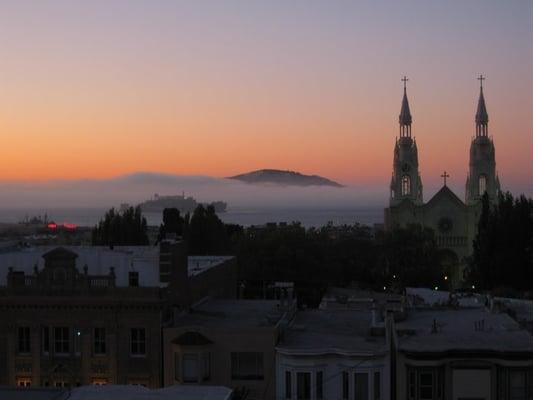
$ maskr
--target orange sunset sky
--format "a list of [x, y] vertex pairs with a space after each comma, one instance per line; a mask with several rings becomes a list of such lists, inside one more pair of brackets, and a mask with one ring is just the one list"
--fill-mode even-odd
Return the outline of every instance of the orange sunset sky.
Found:
[[103, 178], [139, 171], [226, 176], [261, 168], [278, 168], [323, 175], [346, 184], [389, 184], [402, 90], [401, 76], [409, 76], [408, 92], [413, 118], [413, 132], [419, 146], [421, 174], [426, 184], [438, 184], [443, 169], [450, 172], [452, 184], [462, 188], [466, 177], [470, 139], [474, 131], [474, 114], [479, 90], [476, 78], [481, 72], [486, 76], [485, 93], [490, 120], [489, 131], [496, 142], [497, 167], [504, 187], [533, 193], [533, 2], [472, 0], [467, 2], [421, 1], [207, 1], [203, 2], [121, 1], [72, 2], [73, 1], [3, 2], [0, 6], [0, 181], [38, 181], [54, 179]]

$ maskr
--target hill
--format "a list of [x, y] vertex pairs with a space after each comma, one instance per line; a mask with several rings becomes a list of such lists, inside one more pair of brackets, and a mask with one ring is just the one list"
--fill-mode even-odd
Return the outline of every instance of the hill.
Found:
[[329, 179], [316, 175], [306, 175], [293, 171], [287, 171], [272, 169], [263, 169], [229, 177], [228, 178], [252, 184], [274, 184], [286, 186], [320, 186], [343, 187], [343, 185]]

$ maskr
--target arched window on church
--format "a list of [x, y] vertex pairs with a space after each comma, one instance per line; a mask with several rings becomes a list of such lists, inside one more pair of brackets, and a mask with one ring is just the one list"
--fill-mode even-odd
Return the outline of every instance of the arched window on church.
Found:
[[487, 189], [486, 180], [486, 175], [483, 174], [479, 176], [478, 188], [479, 190], [479, 196], [483, 196]]
[[410, 195], [411, 193], [411, 180], [409, 175], [405, 175], [403, 176], [402, 177], [401, 184], [401, 188], [402, 196]]

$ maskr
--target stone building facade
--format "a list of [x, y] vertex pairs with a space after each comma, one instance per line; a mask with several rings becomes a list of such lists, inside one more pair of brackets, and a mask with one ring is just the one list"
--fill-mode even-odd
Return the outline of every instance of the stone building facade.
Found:
[[[235, 295], [235, 264], [232, 257], [187, 257], [184, 242], [168, 242], [160, 247], [147, 246], [106, 248], [102, 247], [43, 248], [25, 249], [0, 255], [0, 367], [0, 385], [70, 387], [92, 384], [136, 384], [154, 388], [162, 386], [162, 327], [172, 321], [169, 309], [180, 308], [185, 309], [204, 296]], [[210, 285], [216, 279], [218, 285]]]
[[[486, 191], [492, 203], [496, 201], [500, 186], [499, 179], [496, 172], [495, 147], [492, 139], [488, 134], [488, 115], [485, 102], [482, 83], [475, 117], [476, 131], [471, 143], [469, 169], [466, 185], [465, 201], [458, 197], [447, 185], [448, 174], [443, 172], [444, 183], [441, 189], [428, 201], [424, 203], [418, 161], [418, 150], [415, 139], [411, 137], [411, 128], [412, 120], [405, 85], [406, 80], [404, 77], [404, 95], [399, 119], [400, 127], [400, 138], [395, 141], [393, 171], [390, 189], [390, 205], [385, 210], [385, 226], [389, 231], [395, 227], [405, 227], [411, 224], [416, 224], [430, 228], [434, 231], [437, 243], [441, 248], [446, 249], [452, 264], [461, 264], [465, 258], [471, 254], [473, 241], [477, 232], [477, 225], [481, 211], [481, 198]], [[480, 76], [481, 84], [484, 78]]]

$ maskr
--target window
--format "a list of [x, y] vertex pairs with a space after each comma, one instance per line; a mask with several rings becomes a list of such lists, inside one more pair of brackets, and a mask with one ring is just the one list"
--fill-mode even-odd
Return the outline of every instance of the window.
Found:
[[291, 399], [292, 397], [292, 376], [290, 371], [285, 371], [285, 398], [287, 399]]
[[108, 382], [107, 378], [94, 378], [91, 380], [91, 384], [97, 386], [107, 385], [108, 383]]
[[180, 382], [181, 380], [181, 357], [180, 353], [176, 352], [174, 354], [174, 380]]
[[30, 328], [28, 327], [19, 327], [18, 330], [18, 352], [21, 353], [30, 353]]
[[138, 287], [139, 285], [139, 273], [136, 271], [130, 271], [129, 274], [129, 286], [132, 287]]
[[264, 379], [263, 353], [255, 352], [238, 352], [234, 353], [231, 353], [231, 378], [234, 380], [260, 380]]
[[79, 329], [74, 329], [74, 336], [73, 340], [74, 348], [74, 352], [76, 356], [80, 356], [81, 354], [81, 330]]
[[421, 372], [419, 375], [419, 397], [421, 400], [425, 400], [425, 399], [429, 400], [433, 399], [433, 388], [434, 390], [433, 381], [433, 373], [430, 371], [426, 372]]
[[344, 400], [348, 400], [349, 398], [349, 373], [345, 371], [342, 374], [342, 399]]
[[409, 400], [440, 400], [443, 396], [443, 373], [441, 369], [437, 368], [418, 368], [416, 369], [410, 369], [407, 376], [408, 382], [407, 388]]
[[320, 400], [323, 399], [323, 373], [322, 371], [318, 371], [315, 376], [316, 382], [315, 380], [316, 399]]
[[69, 327], [54, 327], [54, 352], [57, 354], [67, 354], [70, 352], [69, 333]]
[[516, 370], [514, 371], [510, 371], [509, 376], [509, 400], [526, 400], [527, 390], [526, 382], [527, 382], [526, 376], [526, 372], [523, 370]]
[[374, 372], [374, 376], [373, 387], [374, 391], [373, 396], [374, 394], [374, 400], [380, 400], [381, 396], [381, 383], [380, 372]]
[[209, 380], [210, 378], [210, 364], [211, 354], [209, 353], [203, 353], [202, 355], [203, 369], [203, 374], [202, 376], [203, 380]]
[[297, 387], [297, 400], [311, 400], [311, 374], [308, 372], [297, 372], [297, 381], [296, 379]]
[[94, 329], [93, 346], [93, 351], [95, 355], [102, 355], [106, 354], [106, 335], [105, 328], [99, 327]]
[[144, 328], [131, 328], [131, 339], [130, 343], [131, 355], [136, 356], [146, 356], [146, 334]]
[[41, 335], [42, 347], [43, 354], [48, 355], [50, 350], [50, 331], [49, 327], [43, 327], [41, 331]]
[[197, 354], [183, 354], [183, 381], [187, 383], [194, 383], [198, 382], [198, 358]]
[[17, 378], [17, 386], [22, 387], [30, 387], [31, 385], [31, 378], [25, 377], [21, 378]]
[[401, 188], [402, 196], [410, 195], [411, 193], [411, 180], [409, 175], [403, 175], [401, 181]]
[[478, 187], [479, 192], [479, 196], [483, 196], [486, 191], [487, 187], [486, 187], [487, 182], [486, 175], [483, 174], [479, 176], [479, 189]]
[[355, 373], [354, 376], [354, 384], [355, 400], [368, 400], [368, 374], [366, 373]]

